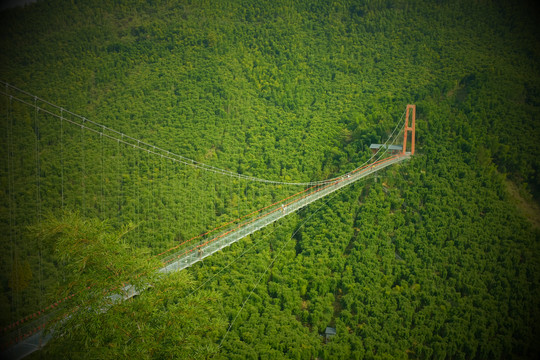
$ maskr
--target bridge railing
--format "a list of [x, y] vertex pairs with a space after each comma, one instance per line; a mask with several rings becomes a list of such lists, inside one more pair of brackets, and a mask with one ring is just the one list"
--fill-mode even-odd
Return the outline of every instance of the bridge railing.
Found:
[[256, 214], [256, 217], [246, 220], [242, 223], [236, 224], [216, 235], [206, 237], [189, 247], [167, 257], [163, 260], [164, 266], [158, 271], [165, 273], [184, 269], [241, 239], [278, 220], [304, 207], [321, 198], [386, 167], [410, 158], [410, 154], [399, 154], [383, 159], [359, 169], [339, 179], [324, 185], [314, 188], [307, 193], [302, 194], [286, 203], [277, 205], [267, 210], [263, 213]]

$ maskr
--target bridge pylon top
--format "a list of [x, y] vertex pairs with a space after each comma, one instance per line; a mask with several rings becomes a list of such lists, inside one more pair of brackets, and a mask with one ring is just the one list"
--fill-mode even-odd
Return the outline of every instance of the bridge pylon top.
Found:
[[[410, 143], [411, 145], [410, 154], [414, 156], [415, 148], [415, 128], [416, 106], [413, 104], [409, 104], [406, 109], [406, 113], [404, 131], [403, 154], [407, 154], [407, 143], [408, 133], [411, 132], [411, 139]], [[410, 113], [412, 118], [411, 120], [411, 124], [409, 127], [409, 117]]]

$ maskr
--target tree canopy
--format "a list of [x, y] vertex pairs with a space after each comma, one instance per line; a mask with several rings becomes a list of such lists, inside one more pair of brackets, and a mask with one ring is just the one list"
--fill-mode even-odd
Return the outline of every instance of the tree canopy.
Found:
[[[153, 267], [152, 255], [206, 230], [209, 222], [216, 226], [286, 196], [291, 189], [225, 182], [170, 162], [131, 152], [17, 104], [5, 95], [0, 103], [4, 147], [0, 147], [1, 328], [37, 311], [44, 302], [69, 295], [96, 282], [102, 285], [73, 299], [77, 308], [89, 309], [88, 301], [110, 301], [102, 292], [126, 282], [151, 286], [134, 300], [109, 305], [109, 311], [77, 311], [66, 323], [65, 334], [36, 356], [105, 358], [132, 357], [167, 358], [210, 356], [226, 359], [501, 358], [536, 358], [540, 352], [540, 282], [538, 208], [540, 181], [540, 52], [535, 5], [530, 1], [423, 1], [248, 1], [144, 1], [50, 0], [0, 12], [0, 79], [109, 127], [190, 158], [247, 175], [285, 181], [321, 180], [353, 169], [370, 156], [369, 144], [385, 140], [409, 103], [417, 104], [417, 154], [410, 160], [294, 214], [172, 277], [132, 277]], [[328, 342], [321, 336], [328, 325], [338, 330]], [[61, 207], [78, 210], [78, 215], [57, 216]], [[81, 196], [61, 198], [64, 190]], [[206, 212], [191, 207], [194, 198]]]

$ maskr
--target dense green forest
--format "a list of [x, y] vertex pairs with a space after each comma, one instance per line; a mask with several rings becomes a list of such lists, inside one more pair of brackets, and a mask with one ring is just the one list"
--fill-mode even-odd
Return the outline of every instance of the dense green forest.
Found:
[[[386, 140], [409, 102], [417, 105], [417, 153], [411, 160], [338, 192], [177, 274], [161, 278], [151, 274], [155, 254], [172, 245], [298, 191], [294, 186], [250, 185], [203, 172], [104, 140], [2, 96], [0, 106], [2, 123], [1, 176], [1, 328], [92, 283], [105, 290], [144, 272], [151, 287], [139, 296], [102, 312], [80, 312], [72, 317], [63, 334], [34, 358], [198, 358], [249, 359], [476, 358], [536, 358], [539, 354], [540, 320], [540, 127], [540, 34], [532, 1], [388, 1], [160, 1], [49, 0], [0, 12], [0, 79], [104, 125], [195, 160], [246, 175], [287, 182], [321, 180], [354, 169], [369, 157], [369, 144]], [[73, 298], [73, 306], [102, 309], [104, 298], [98, 290]], [[328, 325], [338, 331], [328, 342], [321, 336]], [[83, 253], [73, 248], [81, 238], [91, 244]]]

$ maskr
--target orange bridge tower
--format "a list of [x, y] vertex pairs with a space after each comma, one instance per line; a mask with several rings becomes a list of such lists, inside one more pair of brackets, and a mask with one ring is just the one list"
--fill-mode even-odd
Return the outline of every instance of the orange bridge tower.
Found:
[[[408, 133], [411, 132], [411, 139], [410, 141], [411, 145], [410, 154], [414, 156], [415, 148], [415, 124], [416, 110], [416, 106], [409, 104], [406, 109], [405, 125], [404, 130], [403, 153], [406, 154], [407, 150], [407, 143]], [[411, 126], [409, 126], [409, 116], [412, 112]]]

